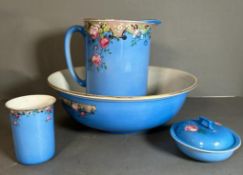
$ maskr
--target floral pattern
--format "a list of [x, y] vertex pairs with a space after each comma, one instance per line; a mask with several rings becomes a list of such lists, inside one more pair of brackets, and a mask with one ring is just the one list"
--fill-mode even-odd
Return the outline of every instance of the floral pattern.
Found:
[[143, 42], [144, 45], [147, 46], [149, 42], [150, 38], [151, 30], [151, 26], [147, 24], [143, 23], [138, 23], [136, 24], [134, 23], [114, 21], [88, 21], [85, 26], [86, 26], [86, 30], [89, 36], [90, 36], [88, 40], [89, 44], [91, 44], [92, 50], [92, 55], [90, 56], [89, 61], [90, 66], [94, 66], [97, 70], [97, 71], [102, 70], [106, 70], [107, 66], [104, 60], [105, 53], [106, 54], [112, 54], [111, 49], [110, 51], [109, 45], [113, 43], [114, 40], [118, 41], [122, 40], [126, 40], [128, 34], [132, 35], [132, 39], [130, 44], [132, 48], [134, 46], [139, 42]]
[[62, 99], [64, 104], [65, 104], [72, 108], [73, 109], [77, 112], [79, 112], [81, 117], [85, 117], [88, 114], [94, 114], [96, 110], [96, 107], [94, 106], [80, 103], [76, 103], [72, 101], [66, 99]]
[[100, 66], [102, 62], [100, 61], [102, 61], [100, 55], [96, 54], [92, 56], [91, 60], [93, 64], [97, 67], [99, 67]]
[[52, 106], [50, 106], [43, 108], [39, 109], [23, 111], [19, 111], [11, 110], [10, 112], [10, 116], [12, 119], [12, 123], [14, 126], [18, 126], [22, 117], [31, 117], [39, 113], [43, 113], [47, 114], [47, 117], [45, 119], [46, 122], [48, 122], [52, 120], [52, 116], [53, 110]]
[[184, 129], [185, 131], [196, 132], [198, 131], [198, 127], [195, 125], [186, 125]]
[[100, 45], [102, 48], [106, 48], [108, 46], [109, 42], [110, 42], [108, 38], [104, 37], [105, 38], [101, 38], [99, 41]]

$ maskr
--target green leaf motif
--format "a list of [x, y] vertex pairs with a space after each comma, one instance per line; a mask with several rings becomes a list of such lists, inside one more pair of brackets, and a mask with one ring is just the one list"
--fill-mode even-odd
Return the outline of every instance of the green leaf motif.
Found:
[[136, 44], [136, 42], [132, 42], [131, 46], [135, 46]]

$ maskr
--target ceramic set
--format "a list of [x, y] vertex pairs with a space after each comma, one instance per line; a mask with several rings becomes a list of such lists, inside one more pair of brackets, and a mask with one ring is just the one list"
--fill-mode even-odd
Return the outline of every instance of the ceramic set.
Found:
[[[65, 37], [65, 53], [67, 66], [74, 80], [82, 86], [86, 87], [86, 92], [91, 94], [113, 96], [142, 96], [147, 94], [147, 80], [148, 68], [150, 53], [150, 49], [152, 26], [160, 24], [160, 20], [146, 20], [140, 21], [118, 20], [107, 19], [103, 20], [93, 19], [84, 19], [84, 26], [80, 26], [78, 25], [70, 27], [67, 31]], [[85, 56], [86, 78], [80, 78], [73, 67], [70, 51], [70, 45], [72, 34], [76, 32], [80, 33], [83, 37], [85, 42]]]
[[[179, 111], [183, 105], [189, 93], [197, 86], [198, 82], [197, 78], [193, 75], [187, 72], [181, 70], [163, 67], [149, 66], [151, 35], [152, 27], [160, 24], [160, 20], [144, 20], [138, 21], [101, 19], [84, 19], [84, 26], [75, 25], [69, 28], [66, 33], [64, 43], [65, 56], [68, 69], [57, 71], [48, 76], [48, 83], [57, 93], [59, 98], [62, 102], [64, 108], [71, 117], [78, 122], [89, 127], [103, 131], [113, 133], [132, 133], [144, 131], [161, 125], [173, 118]], [[50, 159], [54, 156], [55, 152], [54, 123], [54, 108], [55, 98], [48, 95], [29, 95], [10, 100], [6, 103], [6, 107], [11, 110], [9, 115], [12, 129], [13, 140], [15, 147], [16, 158], [20, 163], [28, 165], [41, 163]], [[210, 162], [221, 161], [230, 157], [241, 144], [241, 139], [235, 132], [217, 122], [212, 121], [204, 117], [201, 117], [197, 119], [184, 121], [172, 125], [170, 132], [172, 137], [180, 150], [186, 155], [196, 160]], [[76, 32], [80, 33], [83, 37], [85, 42], [85, 67], [73, 67], [70, 50], [70, 46], [72, 35]]]

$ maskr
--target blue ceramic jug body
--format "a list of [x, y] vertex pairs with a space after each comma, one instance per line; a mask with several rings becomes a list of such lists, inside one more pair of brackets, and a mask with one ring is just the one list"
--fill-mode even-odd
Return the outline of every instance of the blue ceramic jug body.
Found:
[[14, 112], [10, 114], [10, 119], [11, 123], [13, 140], [15, 147], [15, 151], [16, 157], [19, 162], [23, 164], [36, 164], [44, 162], [49, 159], [53, 157], [55, 152], [54, 126], [53, 117], [53, 111], [52, 107], [48, 107], [40, 110], [25, 112]]
[[[87, 89], [88, 93], [95, 94], [105, 95], [128, 96], [138, 96], [145, 95], [147, 91], [147, 80], [148, 68], [150, 52], [150, 28], [146, 33], [138, 36], [134, 36], [133, 34], [126, 32], [120, 37], [113, 38], [110, 32], [106, 33], [103, 39], [98, 38], [94, 40], [90, 37], [87, 37], [86, 42], [86, 46], [88, 45], [86, 54], [87, 80], [86, 78], [87, 85]], [[107, 40], [108, 43], [107, 46], [101, 46], [102, 40]]]
[[[150, 49], [151, 27], [153, 24], [149, 21], [135, 21], [113, 20], [87, 20], [84, 27], [80, 26], [74, 26], [68, 29], [65, 38], [65, 52], [67, 65], [70, 72], [76, 82], [83, 86], [86, 86], [87, 93], [100, 95], [117, 96], [141, 96], [146, 95], [147, 89], [148, 63], [149, 65]], [[79, 32], [84, 36], [85, 46], [86, 80], [81, 80], [76, 74], [73, 68], [70, 53], [70, 40], [73, 32]]]

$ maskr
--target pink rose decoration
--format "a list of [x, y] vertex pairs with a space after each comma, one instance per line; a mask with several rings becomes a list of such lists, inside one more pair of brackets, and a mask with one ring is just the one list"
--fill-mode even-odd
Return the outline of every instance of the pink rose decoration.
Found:
[[85, 116], [85, 112], [82, 111], [80, 114], [81, 116]]
[[101, 38], [100, 41], [99, 41], [102, 48], [106, 48], [107, 47], [109, 43], [109, 39], [107, 38]]
[[52, 118], [49, 114], [46, 119], [47, 122], [51, 120]]
[[198, 127], [194, 125], [187, 125], [186, 127], [185, 125], [185, 129], [184, 127], [185, 131], [189, 131], [194, 132], [198, 131]]
[[101, 63], [101, 59], [100, 55], [97, 54], [93, 56], [91, 60], [94, 65], [98, 67]]
[[52, 112], [52, 108], [51, 107], [47, 107], [46, 110], [48, 112]]
[[99, 35], [99, 27], [97, 26], [91, 26], [89, 30], [89, 34], [90, 34], [92, 39], [96, 39]]
[[16, 114], [15, 116], [17, 119], [20, 118], [20, 115]]

